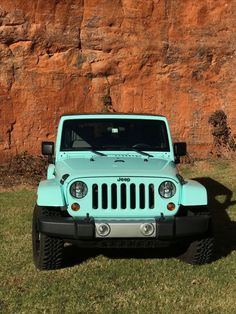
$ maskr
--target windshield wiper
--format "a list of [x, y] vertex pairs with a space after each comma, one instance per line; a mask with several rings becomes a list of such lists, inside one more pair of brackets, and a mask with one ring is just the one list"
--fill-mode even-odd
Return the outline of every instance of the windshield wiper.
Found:
[[[154, 157], [154, 156], [148, 153], [136, 148], [130, 147], [119, 147], [119, 150], [131, 150], [136, 152], [140, 154], [141, 155], [148, 157]], [[107, 155], [96, 150], [100, 148], [94, 147], [92, 147], [90, 151], [100, 156], [107, 156]], [[114, 145], [115, 146], [110, 145], [109, 148], [115, 147], [116, 148], [118, 147]], [[104, 149], [109, 147], [102, 146], [103, 150]]]
[[91, 152], [99, 156], [108, 156], [105, 154], [100, 152], [93, 148], [89, 150], [91, 151]]
[[154, 156], [150, 154], [138, 149], [132, 148], [132, 151], [134, 151], [144, 156], [150, 157], [154, 157]]

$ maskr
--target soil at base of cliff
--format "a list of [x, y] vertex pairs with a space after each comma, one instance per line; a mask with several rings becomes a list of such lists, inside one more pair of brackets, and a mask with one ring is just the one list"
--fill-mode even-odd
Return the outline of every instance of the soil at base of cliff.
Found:
[[14, 156], [8, 164], [0, 165], [0, 189], [11, 189], [17, 186], [28, 186], [35, 187], [41, 179], [45, 177], [47, 164], [47, 160], [45, 158], [38, 156], [33, 156], [25, 152], [24, 153]]

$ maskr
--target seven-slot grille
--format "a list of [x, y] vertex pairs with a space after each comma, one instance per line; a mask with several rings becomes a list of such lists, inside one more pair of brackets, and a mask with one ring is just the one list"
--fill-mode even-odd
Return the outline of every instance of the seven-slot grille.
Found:
[[138, 184], [130, 183], [123, 183], [119, 184], [115, 183], [109, 184], [104, 183], [102, 184], [92, 184], [92, 208], [97, 209], [101, 208], [102, 209], [153, 209], [155, 205], [155, 191], [154, 184], [146, 184], [142, 183]]

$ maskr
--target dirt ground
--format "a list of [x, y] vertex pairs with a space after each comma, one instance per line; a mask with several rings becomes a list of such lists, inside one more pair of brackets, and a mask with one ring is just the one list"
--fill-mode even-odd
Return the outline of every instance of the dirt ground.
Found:
[[26, 151], [24, 153], [14, 156], [8, 164], [0, 165], [0, 189], [12, 189], [17, 186], [30, 186], [34, 187], [37, 186], [38, 182], [45, 177], [46, 173], [47, 163], [47, 159], [39, 156], [35, 156], [29, 155]]

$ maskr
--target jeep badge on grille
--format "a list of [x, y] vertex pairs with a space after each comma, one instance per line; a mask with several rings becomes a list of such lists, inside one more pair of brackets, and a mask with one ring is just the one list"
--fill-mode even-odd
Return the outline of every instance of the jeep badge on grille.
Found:
[[124, 182], [130, 182], [130, 178], [120, 177], [116, 180], [119, 182], [119, 181]]

